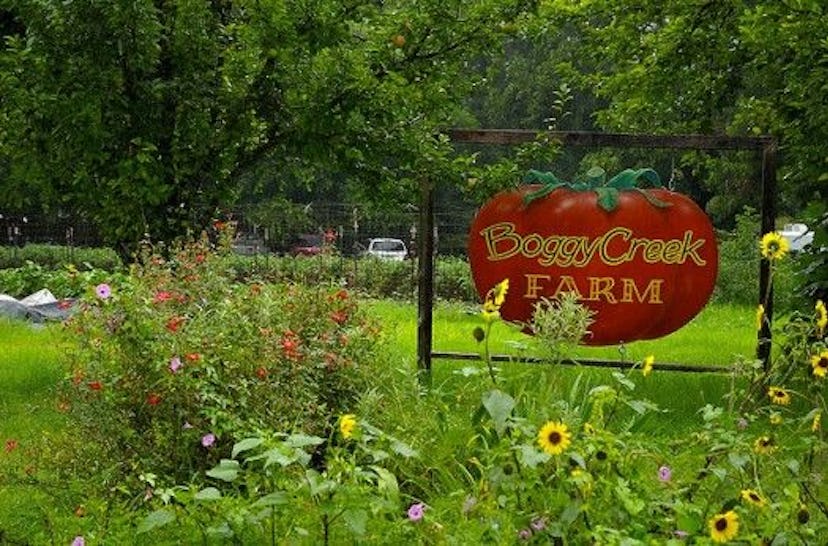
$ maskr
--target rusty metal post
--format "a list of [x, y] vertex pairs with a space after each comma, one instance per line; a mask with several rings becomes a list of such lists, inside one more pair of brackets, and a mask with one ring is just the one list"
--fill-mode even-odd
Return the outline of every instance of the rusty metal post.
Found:
[[[761, 184], [762, 182], [761, 229], [761, 235], [775, 231], [776, 211], [776, 160], [777, 144], [775, 139], [769, 139], [762, 149]], [[773, 291], [770, 261], [761, 258], [759, 276], [759, 303], [764, 305], [765, 319], [758, 333], [757, 358], [762, 360], [764, 370], [768, 371], [771, 364], [771, 356], [772, 334], [771, 329], [773, 313]]]
[[418, 376], [422, 385], [429, 388], [431, 384], [432, 341], [433, 337], [434, 255], [434, 189], [432, 180], [428, 179], [422, 181], [420, 187], [421, 191], [419, 213], [417, 250], [418, 270], [418, 310], [417, 333], [417, 352]]

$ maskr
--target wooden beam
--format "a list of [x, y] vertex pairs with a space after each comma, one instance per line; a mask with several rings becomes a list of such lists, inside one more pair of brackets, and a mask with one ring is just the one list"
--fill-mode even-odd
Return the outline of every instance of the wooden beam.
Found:
[[762, 150], [774, 139], [769, 136], [750, 137], [746, 136], [704, 135], [693, 134], [681, 135], [665, 135], [614, 133], [600, 133], [580, 131], [539, 131], [516, 129], [469, 129], [453, 128], [447, 130], [448, 136], [455, 142], [497, 145], [514, 145], [533, 141], [542, 135], [547, 136], [565, 146], [588, 147], [608, 147], [704, 150]]
[[431, 362], [433, 333], [434, 263], [434, 188], [432, 180], [422, 180], [420, 188], [421, 192], [420, 199], [417, 250], [418, 272], [418, 296], [417, 349], [418, 375], [421, 383], [426, 387], [430, 387], [431, 379]]

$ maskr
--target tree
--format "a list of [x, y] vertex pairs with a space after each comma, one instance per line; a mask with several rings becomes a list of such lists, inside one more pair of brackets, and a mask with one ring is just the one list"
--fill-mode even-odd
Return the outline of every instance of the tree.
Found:
[[397, 198], [410, 187], [397, 182], [427, 175], [424, 170], [447, 164], [448, 144], [434, 135], [454, 118], [471, 83], [457, 76], [473, 56], [497, 49], [504, 23], [519, 17], [533, 3], [526, 0], [464, 2], [460, 0], [377, 1], [369, 0], [220, 0], [58, 1], [3, 0], [0, 11], [19, 28], [4, 31], [7, 46], [0, 54], [0, 122], [0, 176], [6, 206], [35, 204], [81, 211], [97, 223], [108, 241], [129, 247], [146, 233], [155, 238], [168, 238], [205, 224], [218, 208], [233, 202], [240, 177], [265, 161], [274, 168], [266, 184], [285, 180], [310, 185], [343, 183], [373, 196]]

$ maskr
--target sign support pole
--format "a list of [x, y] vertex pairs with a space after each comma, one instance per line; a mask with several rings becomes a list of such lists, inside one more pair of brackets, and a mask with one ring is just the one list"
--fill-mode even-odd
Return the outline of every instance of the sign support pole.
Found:
[[418, 303], [417, 348], [418, 375], [421, 385], [427, 388], [431, 386], [431, 362], [432, 358], [434, 275], [434, 183], [429, 179], [424, 179], [420, 185], [421, 194], [420, 199], [417, 249], [418, 271]]

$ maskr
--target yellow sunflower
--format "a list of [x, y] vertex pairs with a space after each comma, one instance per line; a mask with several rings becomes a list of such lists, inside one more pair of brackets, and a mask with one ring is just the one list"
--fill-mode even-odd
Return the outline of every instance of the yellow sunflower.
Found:
[[826, 310], [826, 306], [822, 300], [817, 300], [815, 307], [815, 310], [817, 314], [817, 318], [816, 323], [820, 337], [828, 326], [828, 310]]
[[769, 420], [772, 425], [779, 425], [783, 422], [783, 418], [781, 414], [777, 412], [772, 412], [769, 417]]
[[770, 232], [763, 236], [760, 243], [760, 248], [762, 256], [771, 261], [780, 260], [787, 254], [790, 248], [789, 242], [777, 232]]
[[761, 508], [767, 505], [767, 502], [765, 498], [761, 496], [761, 494], [756, 491], [752, 489], [743, 489], [741, 492], [741, 496], [742, 500], [753, 506]]
[[509, 280], [507, 277], [488, 291], [483, 304], [483, 310], [482, 315], [485, 322], [492, 322], [500, 318], [500, 308], [504, 303], [506, 294], [509, 286]]
[[653, 368], [654, 360], [654, 355], [650, 355], [645, 357], [643, 361], [642, 376], [646, 377], [650, 374]]
[[571, 440], [571, 436], [566, 425], [556, 421], [549, 421], [541, 428], [538, 434], [538, 443], [543, 451], [552, 455], [557, 455], [563, 452], [569, 445]]
[[775, 451], [777, 447], [775, 442], [773, 438], [769, 436], [760, 436], [754, 443], [754, 452], [758, 454], [769, 454]]
[[348, 439], [352, 436], [356, 427], [357, 423], [355, 415], [351, 414], [345, 414], [340, 417], [339, 424], [340, 432], [344, 439]]
[[770, 386], [767, 393], [771, 400], [771, 403], [779, 405], [789, 405], [791, 400], [790, 395], [786, 390], [780, 387]]
[[828, 350], [824, 350], [819, 354], [811, 356], [811, 365], [813, 369], [813, 375], [821, 378], [825, 378], [828, 373]]
[[714, 542], [721, 543], [727, 542], [734, 538], [738, 533], [739, 524], [738, 520], [738, 516], [732, 509], [726, 512], [717, 514], [711, 518], [708, 522], [711, 537]]
[[757, 331], [761, 330], [764, 322], [765, 312], [764, 305], [759, 304], [757, 308], [756, 315], [756, 327]]
[[509, 288], [509, 279], [507, 278], [494, 286], [493, 291], [493, 300], [495, 304], [499, 307], [503, 305], [507, 293]]

